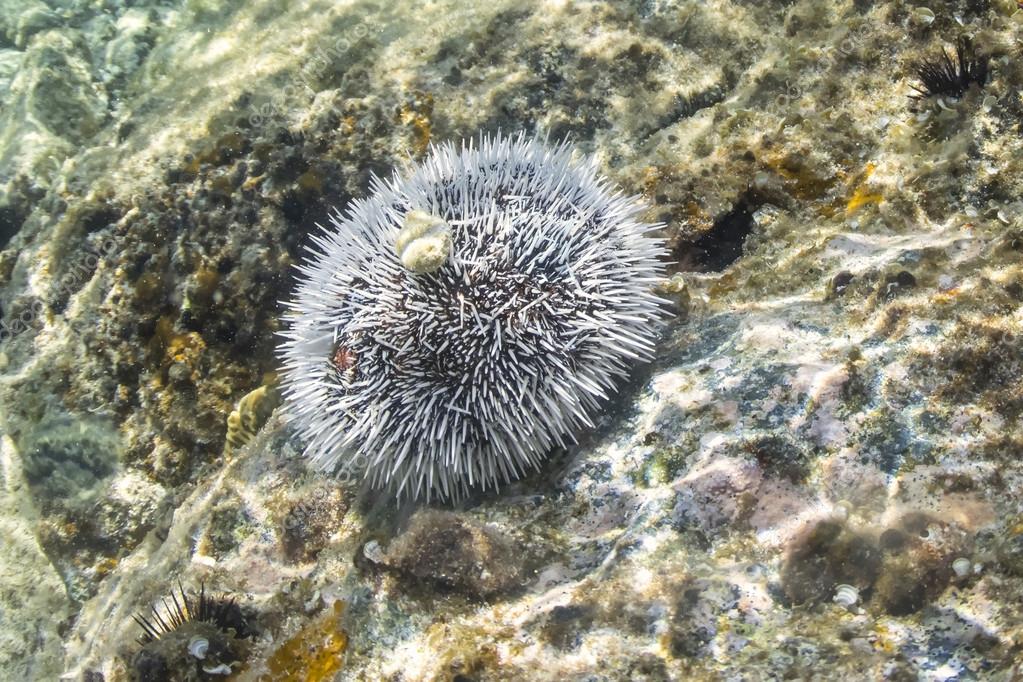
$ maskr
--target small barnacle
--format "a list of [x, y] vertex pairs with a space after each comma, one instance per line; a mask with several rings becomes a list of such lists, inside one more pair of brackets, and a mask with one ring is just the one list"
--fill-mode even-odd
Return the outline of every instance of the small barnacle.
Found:
[[940, 56], [925, 60], [916, 64], [914, 69], [921, 84], [911, 86], [917, 93], [909, 96], [916, 101], [938, 95], [942, 95], [958, 99], [975, 83], [982, 88], [986, 84], [989, 71], [989, 60], [987, 56], [979, 55], [969, 37], [962, 36], [957, 40], [955, 57], [943, 49]]

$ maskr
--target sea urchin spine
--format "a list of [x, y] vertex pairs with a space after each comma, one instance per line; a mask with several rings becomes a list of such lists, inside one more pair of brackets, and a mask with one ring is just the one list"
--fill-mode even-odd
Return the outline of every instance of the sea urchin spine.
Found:
[[289, 324], [283, 344], [285, 410], [306, 442], [306, 454], [322, 468], [356, 467], [372, 486], [412, 498], [458, 498], [474, 486], [494, 488], [538, 466], [551, 447], [567, 445], [582, 427], [593, 425], [593, 417], [635, 363], [650, 360], [664, 320], [662, 302], [649, 290], [662, 276], [663, 243], [649, 234], [662, 226], [641, 221], [643, 204], [612, 189], [597, 173], [594, 162], [576, 163], [566, 145], [551, 147], [522, 136], [481, 139], [479, 145], [442, 145], [408, 175], [374, 183], [372, 195], [336, 215], [316, 236], [287, 315]]

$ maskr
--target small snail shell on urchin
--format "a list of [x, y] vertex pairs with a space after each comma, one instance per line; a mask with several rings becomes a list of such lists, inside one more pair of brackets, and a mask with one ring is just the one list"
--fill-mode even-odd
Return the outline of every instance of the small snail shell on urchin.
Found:
[[209, 648], [209, 641], [204, 637], [197, 635], [189, 639], [188, 648], [188, 652], [194, 657], [201, 660], [205, 658]]
[[404, 267], [413, 273], [426, 274], [437, 271], [447, 261], [452, 249], [451, 226], [441, 218], [420, 210], [411, 210], [406, 214], [403, 226], [395, 242], [395, 250]]

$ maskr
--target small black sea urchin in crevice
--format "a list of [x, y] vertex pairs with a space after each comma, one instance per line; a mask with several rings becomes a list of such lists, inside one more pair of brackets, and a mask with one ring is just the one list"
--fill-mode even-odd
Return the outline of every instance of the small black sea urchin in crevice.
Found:
[[232, 668], [244, 659], [245, 648], [242, 640], [252, 635], [246, 616], [233, 598], [207, 596], [204, 584], [197, 595], [189, 596], [179, 584], [177, 593], [171, 592], [169, 599], [162, 599], [162, 609], [155, 605], [149, 614], [139, 614], [133, 617], [144, 632], [136, 639], [141, 647], [131, 659], [131, 677], [138, 682], [152, 682], [214, 679], [231, 673]]
[[939, 95], [957, 99], [963, 96], [973, 83], [983, 88], [987, 81], [989, 73], [989, 58], [978, 53], [971, 39], [964, 35], [957, 40], [955, 56], [943, 49], [941, 54], [916, 64], [914, 69], [920, 84], [910, 86], [917, 92], [909, 96], [916, 101]]
[[179, 583], [177, 595], [172, 591], [170, 597], [171, 603], [166, 598], [162, 598], [163, 614], [154, 606], [149, 616], [142, 614], [134, 615], [134, 620], [142, 627], [144, 632], [138, 639], [139, 643], [144, 645], [155, 640], [190, 621], [201, 621], [210, 623], [225, 631], [234, 629], [236, 636], [244, 638], [250, 635], [246, 620], [234, 598], [220, 596], [216, 597], [206, 595], [204, 582], [198, 594], [190, 598]]

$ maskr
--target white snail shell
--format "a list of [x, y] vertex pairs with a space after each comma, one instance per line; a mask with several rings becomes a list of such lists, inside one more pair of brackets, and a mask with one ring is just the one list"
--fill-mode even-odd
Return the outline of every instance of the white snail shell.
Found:
[[404, 267], [413, 273], [422, 274], [435, 272], [442, 267], [450, 255], [452, 243], [450, 225], [441, 218], [421, 210], [412, 210], [406, 214], [404, 224], [395, 242], [395, 250]]
[[859, 592], [857, 588], [851, 585], [845, 584], [839, 584], [836, 588], [836, 592], [832, 600], [845, 607], [853, 607], [859, 600]]
[[959, 557], [952, 562], [952, 569], [958, 577], [963, 577], [969, 574], [972, 570], [972, 564], [970, 560], [964, 557]]
[[383, 563], [385, 560], [385, 554], [383, 549], [376, 540], [369, 540], [363, 547], [363, 554], [365, 558], [374, 563], [379, 564]]
[[194, 657], [201, 660], [205, 659], [209, 646], [209, 642], [206, 638], [197, 635], [192, 637], [189, 641], [188, 646], [188, 652]]

